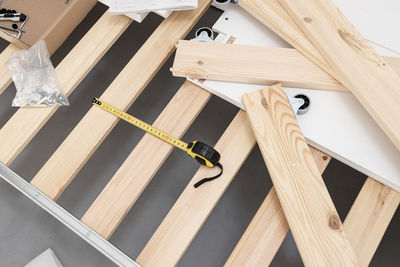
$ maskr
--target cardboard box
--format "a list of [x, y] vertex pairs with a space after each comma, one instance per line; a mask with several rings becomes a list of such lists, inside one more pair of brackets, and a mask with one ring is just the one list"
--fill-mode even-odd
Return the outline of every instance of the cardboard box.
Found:
[[[75, 28], [84, 18], [96, 3], [96, 0], [69, 0], [66, 4], [64, 0], [3, 0], [0, 8], [15, 10], [28, 16], [28, 19], [23, 28], [26, 32], [21, 35], [20, 39], [13, 38], [0, 30], [0, 37], [22, 48], [27, 48], [40, 40], [44, 39], [51, 55], [65, 40]], [[0, 25], [11, 27], [14, 22], [0, 21]]]

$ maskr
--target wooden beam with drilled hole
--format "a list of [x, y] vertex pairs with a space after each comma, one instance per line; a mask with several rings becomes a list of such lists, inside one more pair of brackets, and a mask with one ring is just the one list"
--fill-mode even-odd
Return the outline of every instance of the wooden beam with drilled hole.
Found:
[[[104, 238], [108, 239], [119, 225], [125, 216], [173, 149], [173, 146], [147, 133], [136, 146], [104, 189], [82, 218], [81, 220]], [[154, 123], [153, 126], [178, 138], [182, 137], [209, 99], [212, 94], [198, 86], [186, 81], [165, 108]]]
[[[173, 66], [171, 70], [174, 76], [235, 82], [249, 83], [271, 85], [279, 82], [288, 87], [342, 91], [348, 91], [345, 87], [295, 49], [287, 48], [265, 47], [254, 46], [204, 42], [196, 42], [181, 40], [177, 46], [177, 50]], [[385, 59], [392, 65], [396, 67], [400, 67], [400, 58], [388, 58]], [[400, 74], [400, 68], [395, 70]]]
[[281, 85], [276, 85], [243, 96], [242, 100], [262, 154], [267, 166], [277, 194], [300, 253], [305, 265], [316, 266], [356, 266], [356, 257], [343, 229], [342, 224], [319, 171], [306, 142], [290, 104]]
[[238, 113], [217, 143], [215, 149], [221, 153], [221, 162], [224, 167], [224, 172], [222, 176], [212, 182], [204, 184], [198, 188], [194, 188], [194, 184], [204, 177], [214, 176], [217, 170], [202, 166], [191, 180], [170, 211], [144, 248], [137, 259], [138, 263], [144, 266], [175, 266], [178, 262], [225, 191], [248, 156], [255, 144], [255, 139], [245, 113], [242, 109]]
[[[381, 57], [377, 53], [351, 23], [330, 0], [311, 0], [297, 1], [279, 0], [279, 2], [313, 45], [319, 55], [325, 59], [329, 66], [328, 73], [350, 90], [396, 147], [400, 150], [400, 117], [392, 114], [400, 114], [400, 87], [400, 78], [392, 67]], [[314, 50], [304, 54], [315, 63], [319, 63], [314, 54]], [[291, 35], [293, 32], [288, 32], [284, 35]]]
[[[106, 11], [104, 14], [61, 62], [55, 70], [61, 87], [67, 96], [71, 94], [88, 73], [96, 64], [120, 36], [130, 24], [132, 20], [124, 16], [110, 16]], [[4, 126], [0, 130], [0, 161], [7, 165], [11, 163], [41, 128], [57, 110], [59, 107], [51, 107], [47, 108], [20, 108]]]
[[[211, 0], [199, 0], [199, 8], [192, 10], [175, 12], [162, 22], [117, 77], [106, 90], [102, 95], [100, 99], [116, 107], [121, 110], [126, 111], [131, 105], [175, 49], [175, 44], [186, 35], [211, 4]], [[69, 184], [113, 128], [118, 121], [118, 118], [96, 107], [92, 107], [66, 139], [33, 179], [31, 183], [48, 196], [53, 199], [57, 199]]]

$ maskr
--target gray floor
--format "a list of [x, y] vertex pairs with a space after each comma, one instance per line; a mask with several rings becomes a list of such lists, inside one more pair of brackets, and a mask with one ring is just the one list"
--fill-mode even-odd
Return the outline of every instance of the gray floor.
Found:
[[[114, 266], [108, 260], [67, 229], [4, 182], [0, 182], [0, 266], [22, 266], [45, 249], [51, 247], [65, 266]], [[71, 107], [59, 109], [33, 140], [13, 163], [10, 167], [29, 181], [37, 172], [90, 108], [90, 100], [103, 92], [160, 22], [161, 18], [156, 15], [151, 15], [141, 24], [133, 23], [129, 28], [69, 98]], [[272, 185], [258, 148], [255, 148], [181, 260], [178, 266], [220, 266], [224, 263]], [[133, 258], [137, 256], [181, 193], [199, 166], [180, 151], [174, 151], [159, 171], [110, 240], [115, 245]], [[75, 215], [80, 218], [143, 135], [141, 131], [125, 123], [119, 123], [88, 162], [59, 200], [58, 203]], [[172, 63], [170, 59], [143, 92], [128, 112], [152, 123], [184, 81], [173, 77], [168, 70]], [[233, 106], [214, 96], [182, 139], [189, 141], [199, 139], [214, 145], [238, 110]], [[338, 162], [333, 160], [324, 175], [326, 183], [342, 219], [344, 219], [365, 180], [365, 176]], [[399, 266], [400, 254], [400, 213], [397, 212], [372, 262], [372, 266]], [[59, 62], [102, 14], [106, 8], [99, 3], [52, 58], [55, 65]], [[293, 240], [290, 234], [283, 244], [272, 264], [274, 266], [303, 266]], [[16, 90], [12, 84], [0, 97], [0, 126], [1, 128], [17, 109], [9, 107]], [[211, 26], [222, 12], [211, 7], [197, 26]], [[0, 49], [4, 49], [8, 44], [0, 41]]]

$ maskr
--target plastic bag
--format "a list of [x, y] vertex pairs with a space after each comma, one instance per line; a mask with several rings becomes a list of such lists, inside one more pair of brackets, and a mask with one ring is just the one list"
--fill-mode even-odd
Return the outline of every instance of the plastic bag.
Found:
[[67, 99], [59, 86], [55, 71], [49, 56], [45, 42], [41, 40], [27, 50], [22, 50], [15, 52], [7, 62], [6, 65], [15, 84], [17, 92], [12, 104], [13, 107], [33, 106], [36, 107], [61, 106], [68, 106], [69, 104]]

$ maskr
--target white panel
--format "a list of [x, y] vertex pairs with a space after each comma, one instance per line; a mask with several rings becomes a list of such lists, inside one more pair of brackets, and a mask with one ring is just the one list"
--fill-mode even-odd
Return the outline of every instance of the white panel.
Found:
[[38, 256], [36, 258], [26, 265], [23, 267], [63, 267], [58, 259], [52, 250], [50, 248], [48, 249]]
[[[400, 153], [389, 140], [355, 98], [349, 93], [345, 93], [304, 89], [286, 88], [288, 95], [303, 93], [309, 96], [312, 102], [310, 112], [297, 118], [309, 143], [319, 149], [354, 168], [400, 192]], [[365, 37], [382, 45], [374, 46], [382, 55], [391, 56], [396, 56], [395, 51], [400, 51], [400, 35], [394, 33], [393, 25], [400, 25], [400, 4], [394, 0], [381, 1], [377, 0], [335, 0], [337, 4]], [[285, 42], [240, 8], [234, 6], [225, 12], [213, 27], [215, 31], [236, 37], [236, 43], [263, 46], [289, 47]], [[242, 108], [241, 97], [243, 93], [260, 89], [266, 85], [256, 85], [210, 81], [206, 81], [202, 86], [237, 106]], [[381, 47], [388, 46], [391, 50]], [[366, 7], [361, 9], [362, 4]]]
[[[123, 14], [138, 22], [141, 23], [145, 18], [148, 14], [149, 13], [136, 13], [130, 12], [132, 13], [127, 13]], [[109, 6], [109, 0], [97, 0], [100, 2], [106, 5], [107, 6]]]

